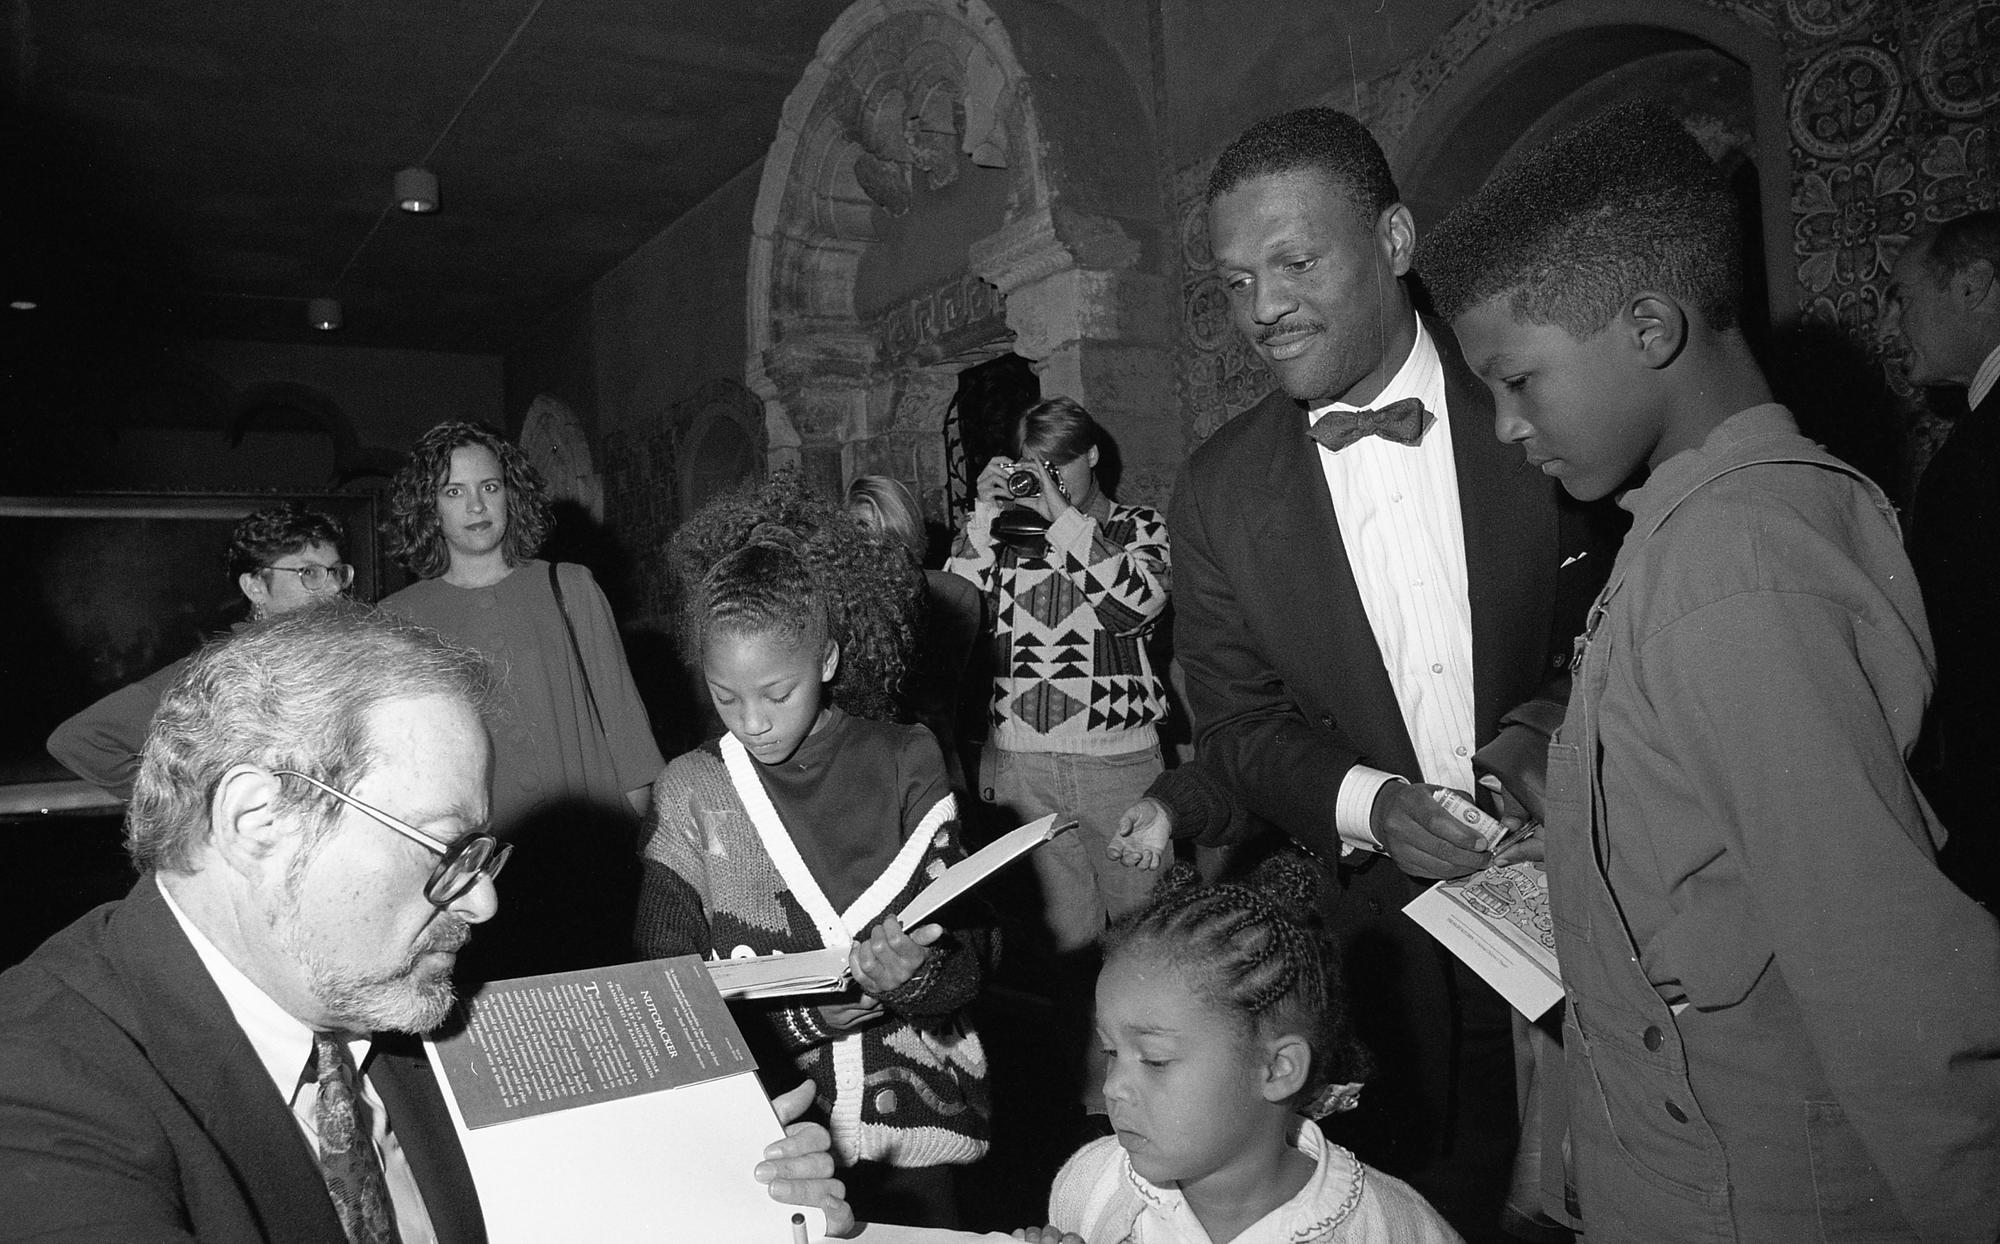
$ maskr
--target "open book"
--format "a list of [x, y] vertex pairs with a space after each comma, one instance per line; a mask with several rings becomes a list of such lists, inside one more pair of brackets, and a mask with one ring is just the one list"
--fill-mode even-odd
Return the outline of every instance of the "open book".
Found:
[[[839, 991], [847, 986], [849, 952], [845, 947], [709, 961], [705, 964], [723, 998], [752, 999]], [[980, 884], [1004, 866], [1077, 824], [1076, 819], [1050, 814], [1016, 828], [950, 868], [911, 900], [897, 916], [904, 929], [914, 928], [962, 894]]]
[[[775, 1244], [792, 1239], [792, 1206], [776, 1203], [752, 1174], [766, 1146], [783, 1135], [740, 1032], [696, 957], [683, 957], [488, 983], [464, 1004], [464, 1025], [425, 1042], [476, 1187], [491, 1244], [538, 1244], [562, 1240], [684, 1239], [725, 1244]], [[805, 1209], [811, 1239], [824, 1232], [823, 1214]]]

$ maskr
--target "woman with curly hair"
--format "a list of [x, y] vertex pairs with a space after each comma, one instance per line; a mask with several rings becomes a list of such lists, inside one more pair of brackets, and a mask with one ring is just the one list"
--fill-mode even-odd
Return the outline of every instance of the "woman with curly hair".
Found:
[[744, 955], [835, 948], [846, 951], [854, 985], [844, 993], [752, 1003], [790, 1059], [817, 1084], [849, 1200], [860, 1218], [954, 1227], [957, 1205], [950, 1167], [974, 1162], [986, 1152], [989, 1128], [985, 1054], [964, 1013], [983, 985], [985, 937], [978, 929], [930, 923], [905, 931], [892, 914], [961, 855], [956, 808], [936, 741], [924, 727], [889, 721], [922, 583], [904, 551], [809, 490], [795, 474], [782, 473], [758, 489], [719, 500], [675, 533], [669, 559], [681, 596], [680, 641], [688, 661], [699, 668], [726, 733], [671, 762], [657, 783], [635, 939], [643, 955]]
[[662, 763], [608, 604], [587, 567], [539, 561], [535, 555], [552, 527], [545, 484], [520, 449], [485, 425], [454, 421], [439, 424], [421, 436], [395, 480], [388, 534], [392, 552], [420, 581], [382, 601], [384, 607], [487, 655], [503, 678], [502, 713], [493, 726], [492, 820], [496, 832], [527, 848], [509, 878], [509, 902], [489, 939], [491, 969], [517, 974], [581, 967], [626, 954], [622, 928], [635, 882], [609, 863], [629, 858], [631, 817], [646, 811], [650, 780]]
[[[926, 605], [899, 694], [915, 719], [932, 730], [941, 744], [953, 790], [963, 798], [970, 792], [960, 748], [965, 712], [983, 712], [983, 704], [961, 705], [961, 689], [974, 684], [978, 675], [974, 660], [984, 621], [982, 596], [968, 580], [944, 570], [923, 569]], [[860, 475], [850, 482], [844, 502], [851, 516], [865, 527], [900, 543], [909, 551], [913, 564], [923, 565], [928, 543], [920, 508], [908, 489], [896, 479], [879, 475]]]

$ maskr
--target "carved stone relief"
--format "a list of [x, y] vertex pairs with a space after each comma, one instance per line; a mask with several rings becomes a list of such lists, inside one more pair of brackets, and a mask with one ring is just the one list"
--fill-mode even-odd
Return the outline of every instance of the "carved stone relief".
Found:
[[[1051, 157], [1012, 37], [983, 0], [861, 0], [836, 21], [787, 104], [766, 164], [752, 226], [746, 382], [763, 402], [771, 465], [804, 466], [814, 478], [854, 475], [861, 464], [890, 458], [936, 477], [902, 477], [922, 496], [943, 483], [942, 403], [925, 399], [969, 363], [1013, 348], [1048, 369], [1043, 390], [1087, 398], [1090, 368], [1079, 360], [1092, 346], [1142, 332], [1152, 345], [1164, 347], [1166, 332], [1145, 322], [1151, 314], [1164, 324], [1164, 281], [1130, 272], [1141, 250], [1120, 221], [1095, 219], [1085, 205], [1060, 203], [1043, 163]], [[1004, 223], [993, 235], [971, 241], [960, 273], [859, 321], [853, 306], [864, 255], [886, 229], [974, 170], [1005, 171]], [[911, 456], [898, 447], [920, 424], [938, 445]], [[1044, 101], [1062, 89], [1037, 82]]]

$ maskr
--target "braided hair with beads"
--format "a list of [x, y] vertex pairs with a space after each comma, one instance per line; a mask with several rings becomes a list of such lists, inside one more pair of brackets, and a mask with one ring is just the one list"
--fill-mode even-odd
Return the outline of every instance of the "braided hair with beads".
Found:
[[1353, 1034], [1336, 956], [1315, 917], [1318, 876], [1311, 865], [1296, 855], [1280, 852], [1240, 879], [1204, 885], [1192, 865], [1177, 863], [1157, 885], [1148, 903], [1116, 924], [1106, 936], [1106, 964], [1128, 955], [1149, 957], [1177, 971], [1186, 987], [1218, 1012], [1235, 1018], [1253, 1038], [1297, 1032], [1313, 1050], [1310, 1073], [1294, 1104], [1300, 1113], [1316, 1118], [1357, 1104], [1359, 1084], [1371, 1070], [1371, 1059]]

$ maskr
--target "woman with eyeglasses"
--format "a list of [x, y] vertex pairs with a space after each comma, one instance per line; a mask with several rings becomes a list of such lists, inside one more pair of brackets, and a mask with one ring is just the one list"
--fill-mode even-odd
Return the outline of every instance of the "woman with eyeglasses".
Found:
[[[354, 568], [341, 560], [342, 531], [337, 520], [322, 512], [287, 503], [254, 512], [237, 522], [224, 557], [227, 570], [248, 603], [250, 621], [273, 616], [344, 595], [354, 577]], [[188, 661], [185, 657], [95, 702], [58, 726], [47, 741], [48, 752], [74, 774], [122, 800], [128, 800], [138, 765], [138, 755], [163, 693], [179, 676]]]

